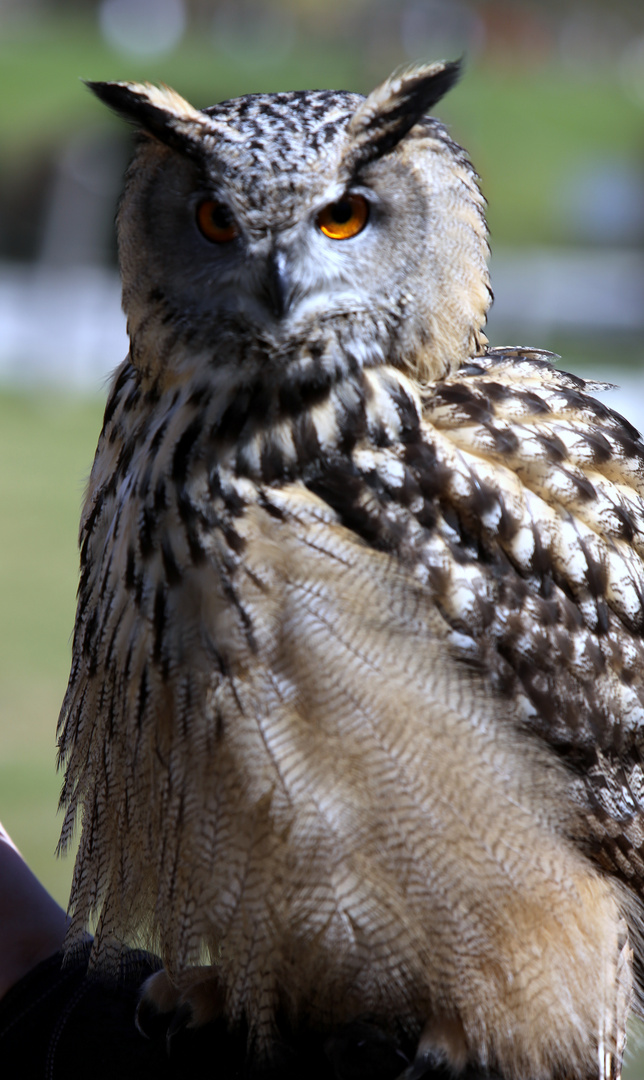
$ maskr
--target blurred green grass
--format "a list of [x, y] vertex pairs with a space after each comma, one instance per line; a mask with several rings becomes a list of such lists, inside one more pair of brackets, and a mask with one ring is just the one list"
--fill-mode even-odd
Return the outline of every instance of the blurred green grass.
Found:
[[55, 394], [33, 394], [0, 392], [0, 644], [0, 817], [36, 873], [62, 904], [67, 903], [72, 859], [56, 860], [54, 854], [60, 824], [56, 812], [60, 781], [55, 770], [55, 728], [69, 670], [70, 654], [69, 641], [73, 625], [78, 562], [76, 537], [84, 481], [89, 472], [101, 420], [102, 402]]

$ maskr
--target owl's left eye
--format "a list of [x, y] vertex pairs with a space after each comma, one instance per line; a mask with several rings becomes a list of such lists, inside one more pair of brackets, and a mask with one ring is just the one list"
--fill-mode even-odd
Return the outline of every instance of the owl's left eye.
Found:
[[340, 240], [352, 238], [362, 231], [368, 221], [369, 213], [369, 205], [366, 199], [359, 195], [347, 195], [342, 199], [325, 207], [317, 216], [317, 224], [321, 231], [328, 237], [335, 240]]
[[208, 240], [215, 243], [227, 243], [239, 236], [239, 229], [231, 212], [225, 204], [211, 199], [206, 199], [200, 203], [197, 209], [197, 224], [203, 236]]

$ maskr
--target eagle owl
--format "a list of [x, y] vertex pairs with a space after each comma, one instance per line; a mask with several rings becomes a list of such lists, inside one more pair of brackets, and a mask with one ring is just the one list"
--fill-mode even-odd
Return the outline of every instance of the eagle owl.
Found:
[[161, 1010], [183, 1003], [195, 1025], [214, 1017], [247, 1034], [248, 1060], [263, 1069], [284, 1032], [338, 1033], [363, 1022], [398, 1049], [397, 1073], [417, 1077], [441, 1063], [457, 1075], [486, 1069], [506, 1080], [615, 1080], [620, 1074], [626, 1016], [637, 1004], [642, 970], [644, 665], [644, 446], [629, 423], [591, 396], [600, 387], [554, 369], [549, 353], [488, 347], [483, 330], [491, 297], [483, 200], [470, 159], [428, 111], [455, 81], [458, 65], [440, 62], [393, 76], [368, 95], [320, 91], [249, 95], [199, 111], [170, 89], [130, 83], [90, 84], [99, 98], [141, 129], [118, 217], [123, 296], [132, 348], [114, 376], [80, 524], [81, 571], [70, 680], [59, 723], [64, 849], [78, 820], [80, 839], [70, 902], [69, 949], [95, 924], [92, 965], [110, 967], [125, 943], [145, 940], [165, 965], [144, 992]]

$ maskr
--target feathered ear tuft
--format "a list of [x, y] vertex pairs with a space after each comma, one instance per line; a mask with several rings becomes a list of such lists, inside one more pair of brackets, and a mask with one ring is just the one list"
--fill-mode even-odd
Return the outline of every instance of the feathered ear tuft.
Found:
[[347, 160], [352, 172], [381, 157], [393, 149], [408, 132], [445, 94], [460, 77], [461, 61], [445, 61], [416, 67], [393, 75], [369, 94], [350, 122], [346, 133], [353, 139]]
[[176, 92], [167, 86], [157, 87], [148, 83], [142, 84], [126, 82], [97, 82], [87, 81], [86, 85], [101, 101], [118, 114], [168, 145], [191, 156], [199, 153], [199, 137], [203, 130], [211, 128], [206, 115], [195, 108]]

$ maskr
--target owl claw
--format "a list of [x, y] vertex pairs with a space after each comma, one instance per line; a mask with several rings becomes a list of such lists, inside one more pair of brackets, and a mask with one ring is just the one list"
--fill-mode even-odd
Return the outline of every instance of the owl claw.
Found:
[[165, 971], [159, 971], [144, 983], [134, 1016], [135, 1027], [145, 1039], [165, 1039], [167, 1056], [171, 1055], [173, 1041], [177, 1035], [187, 1028], [195, 1026], [195, 1008], [190, 998], [179, 991], [170, 981]]
[[423, 1052], [414, 1059], [395, 1080], [422, 1080], [422, 1078], [427, 1076], [430, 1071], [436, 1069], [437, 1065], [444, 1066], [444, 1059], [438, 1063], [435, 1055], [430, 1052]]
[[185, 1027], [199, 1027], [219, 1018], [223, 1009], [223, 1000], [219, 984], [209, 967], [190, 969], [191, 981], [180, 989], [172, 982], [164, 968], [149, 977], [142, 986], [140, 998], [135, 1015], [135, 1024], [143, 1036], [149, 1037], [149, 1030], [160, 1016], [171, 1016], [167, 1033], [169, 1039]]
[[173, 1038], [191, 1024], [192, 1018], [192, 1011], [191, 1006], [187, 1003], [183, 1003], [176, 1008], [172, 1014], [170, 1022], [166, 1031], [166, 1049], [168, 1056], [170, 1056], [172, 1043]]
[[157, 1026], [158, 1017], [172, 1015], [166, 1037], [168, 1041], [180, 1028], [186, 1026], [192, 1015], [190, 1005], [182, 1000], [180, 992], [170, 981], [165, 971], [160, 970], [146, 980], [142, 987], [134, 1018], [135, 1025], [140, 1034], [147, 1039], [152, 1038], [151, 1029]]
[[151, 1038], [148, 1028], [150, 1022], [157, 1014], [156, 1008], [144, 997], [140, 997], [135, 1010], [134, 1020], [135, 1028], [142, 1037], [148, 1040]]

